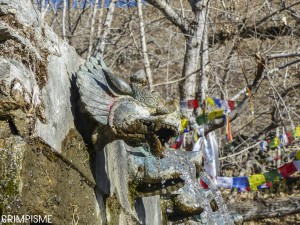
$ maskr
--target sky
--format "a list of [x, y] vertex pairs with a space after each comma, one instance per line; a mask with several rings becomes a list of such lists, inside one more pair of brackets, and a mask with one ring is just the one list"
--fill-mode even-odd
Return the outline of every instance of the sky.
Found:
[[[96, 0], [72, 0], [72, 7], [75, 8], [80, 8], [93, 6], [95, 4]], [[63, 2], [63, 0], [36, 0], [37, 4], [39, 5], [43, 2], [45, 7], [46, 6], [47, 6], [50, 1], [54, 6], [56, 10], [62, 8]], [[116, 4], [117, 7], [135, 7], [136, 5], [136, 1], [134, 0], [118, 0]], [[109, 3], [112, 0], [100, 0], [98, 6], [99, 7], [101, 7], [102, 3], [102, 1], [106, 1], [104, 3], [104, 7], [108, 7]], [[145, 1], [146, 0], [142, 0], [143, 4]]]

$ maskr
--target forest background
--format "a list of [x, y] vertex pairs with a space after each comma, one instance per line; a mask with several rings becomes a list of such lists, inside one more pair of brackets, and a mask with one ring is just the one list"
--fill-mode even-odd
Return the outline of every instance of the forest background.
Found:
[[[149, 89], [157, 91], [168, 101], [186, 101], [195, 99], [199, 101], [199, 109], [182, 109], [183, 116], [191, 121], [204, 112], [214, 111], [217, 107], [207, 104], [207, 97], [235, 101], [235, 107], [229, 114], [233, 143], [228, 143], [223, 119], [217, 119], [205, 124], [205, 133], [215, 131], [218, 138], [220, 158], [220, 176], [240, 176], [266, 172], [290, 161], [290, 153], [299, 149], [297, 140], [282, 148], [269, 149], [263, 153], [257, 143], [274, 137], [280, 133], [291, 131], [300, 125], [299, 105], [300, 101], [300, 73], [299, 69], [300, 55], [300, 1], [290, 0], [278, 0], [274, 1], [264, 0], [219, 0], [215, 1], [179, 0], [120, 1], [84, 0], [33, 0], [49, 25], [85, 59], [98, 51], [102, 53], [107, 64], [112, 71], [127, 80], [131, 74], [140, 69], [145, 69], [149, 83]], [[300, 212], [299, 177], [296, 173], [292, 177], [283, 180], [262, 191], [240, 193], [235, 190], [222, 190], [224, 198], [232, 204], [252, 211], [251, 219], [258, 220], [263, 224], [294, 224], [298, 217], [296, 213]], [[272, 206], [282, 205], [281, 210], [272, 210]], [[275, 160], [265, 160], [271, 157]]]

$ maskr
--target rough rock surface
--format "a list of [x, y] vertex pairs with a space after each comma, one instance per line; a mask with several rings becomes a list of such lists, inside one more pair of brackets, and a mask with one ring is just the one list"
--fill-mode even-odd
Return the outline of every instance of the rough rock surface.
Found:
[[40, 20], [30, 1], [20, 0], [0, 0], [0, 7], [0, 100], [0, 215], [23, 215], [27, 214], [52, 215], [53, 224], [101, 224], [100, 210], [99, 210], [94, 191], [95, 183], [90, 168], [88, 150], [81, 136], [75, 128], [72, 107], [71, 80], [82, 61], [73, 48], [61, 40]]
[[[82, 136], [82, 132], [85, 128], [83, 123], [77, 118], [75, 109], [76, 97], [73, 86], [75, 73], [83, 61], [67, 43], [58, 38], [56, 34], [40, 19], [30, 0], [0, 0], [0, 141], [0, 215], [12, 214], [17, 215], [29, 214], [34, 215], [52, 215], [53, 224], [161, 224], [162, 219], [159, 196], [139, 198], [130, 197], [130, 193], [134, 195], [134, 191], [126, 185], [126, 170], [122, 169], [121, 165], [126, 162], [125, 154], [126, 150], [120, 146], [120, 142], [112, 143], [103, 151], [95, 153]], [[96, 162], [98, 170], [90, 165]]]

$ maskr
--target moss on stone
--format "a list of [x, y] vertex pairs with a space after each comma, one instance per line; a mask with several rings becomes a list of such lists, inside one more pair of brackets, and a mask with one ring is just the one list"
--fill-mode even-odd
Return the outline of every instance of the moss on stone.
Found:
[[119, 216], [121, 212], [121, 208], [122, 208], [116, 196], [117, 195], [111, 195], [113, 196], [109, 196], [106, 200], [106, 209], [108, 217], [107, 218], [107, 223], [108, 225], [112, 225], [119, 224]]
[[134, 209], [135, 199], [139, 196], [138, 193], [137, 189], [138, 183], [137, 181], [133, 181], [129, 183], [128, 186], [128, 199], [132, 209], [133, 207]]
[[166, 201], [165, 201], [161, 199], [160, 202], [161, 209], [162, 215], [162, 225], [167, 225], [168, 220], [167, 213], [167, 205]]

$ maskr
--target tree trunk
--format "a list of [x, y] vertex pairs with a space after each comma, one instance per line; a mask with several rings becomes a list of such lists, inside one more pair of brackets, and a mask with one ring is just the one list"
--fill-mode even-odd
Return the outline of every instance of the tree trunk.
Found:
[[145, 69], [149, 84], [149, 88], [151, 92], [153, 89], [153, 81], [152, 74], [150, 66], [150, 61], [149, 61], [147, 48], [146, 37], [144, 26], [143, 15], [142, 8], [142, 4], [141, 0], [138, 0], [137, 3], [138, 12], [139, 20], [140, 36], [142, 49], [144, 64]]
[[285, 198], [276, 200], [258, 201], [250, 201], [239, 203], [229, 204], [228, 207], [230, 213], [237, 213], [243, 216], [244, 220], [252, 220], [269, 218], [283, 216], [298, 213], [300, 212], [300, 197], [295, 197], [291, 198]]
[[106, 17], [104, 24], [103, 31], [102, 29], [101, 34], [98, 38], [98, 42], [96, 46], [96, 50], [95, 50], [94, 54], [98, 52], [100, 52], [102, 55], [104, 52], [105, 47], [107, 40], [109, 32], [110, 34], [110, 29], [113, 19], [114, 9], [115, 11], [116, 0], [112, 0], [109, 5], [108, 11]]
[[[197, 74], [199, 74], [199, 69], [202, 68], [202, 80], [201, 78], [203, 89], [204, 87], [203, 94], [207, 87], [207, 79], [205, 73], [206, 67], [207, 69], [208, 57], [207, 41], [206, 32], [207, 28], [206, 21], [208, 10], [209, 0], [207, 0], [202, 2], [202, 8], [198, 7], [195, 7], [195, 18], [194, 22], [196, 25], [195, 29], [190, 30], [190, 34], [187, 34], [186, 43], [186, 51], [184, 60], [184, 64], [182, 77], [186, 78], [180, 85], [180, 97], [182, 100], [193, 99], [196, 97], [197, 88], [200, 86], [197, 83]], [[201, 49], [205, 50], [200, 54]]]
[[88, 58], [90, 57], [92, 53], [93, 43], [94, 30], [95, 20], [96, 15], [97, 11], [97, 7], [99, 3], [99, 0], [96, 0], [94, 4], [92, 18], [91, 22], [91, 26], [89, 40], [88, 52], [87, 57]]

